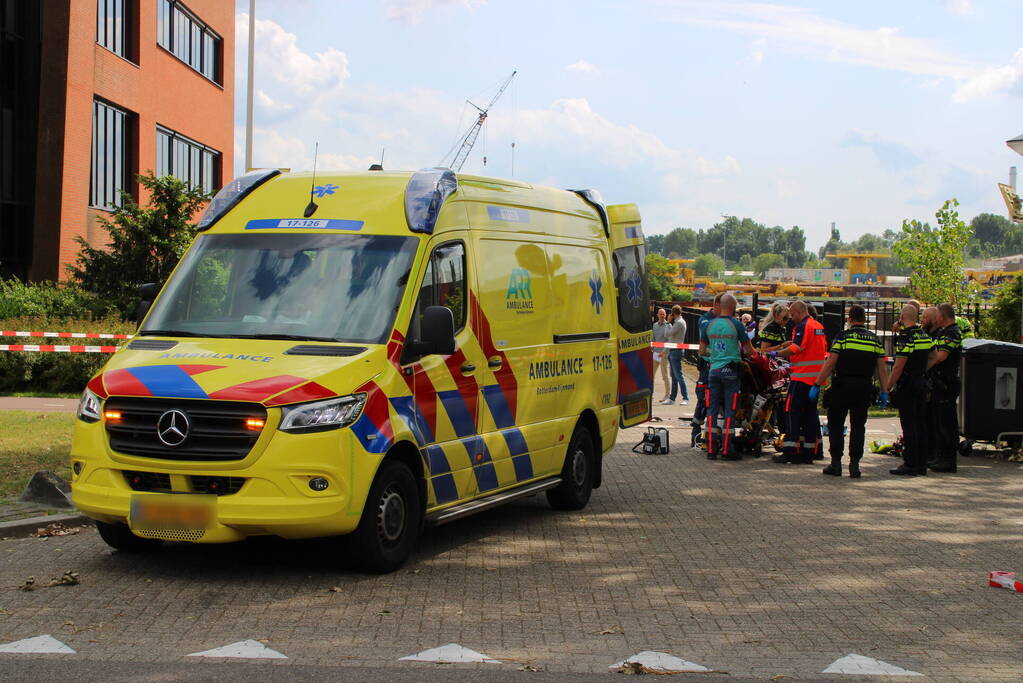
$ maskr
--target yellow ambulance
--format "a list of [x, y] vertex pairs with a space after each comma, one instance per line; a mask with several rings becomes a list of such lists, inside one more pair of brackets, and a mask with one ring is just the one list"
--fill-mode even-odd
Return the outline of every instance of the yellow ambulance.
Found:
[[142, 551], [166, 540], [219, 544], [261, 534], [295, 538], [346, 536], [352, 557], [371, 571], [392, 571], [408, 558], [425, 524], [439, 524], [543, 491], [554, 509], [582, 509], [601, 482], [602, 457], [614, 444], [618, 428], [648, 420], [652, 389], [649, 313], [640, 215], [635, 205], [604, 206], [592, 191], [568, 191], [432, 169], [413, 173], [283, 174], [275, 170], [254, 171], [232, 181], [216, 195], [199, 222], [201, 232], [161, 291], [144, 285], [139, 333], [92, 378], [80, 401], [71, 454], [73, 500], [111, 547], [126, 551]]

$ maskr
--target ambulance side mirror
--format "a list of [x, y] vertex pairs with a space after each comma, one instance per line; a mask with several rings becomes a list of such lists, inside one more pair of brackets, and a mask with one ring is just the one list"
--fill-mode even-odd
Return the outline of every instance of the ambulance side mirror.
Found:
[[450, 355], [455, 353], [454, 322], [453, 314], [449, 308], [442, 306], [430, 306], [425, 309], [420, 326], [420, 338], [413, 342], [411, 351], [418, 355], [427, 355], [431, 354]]
[[158, 293], [159, 289], [159, 285], [155, 283], [147, 283], [139, 286], [139, 290], [140, 301], [136, 311], [136, 322], [141, 323], [148, 312]]

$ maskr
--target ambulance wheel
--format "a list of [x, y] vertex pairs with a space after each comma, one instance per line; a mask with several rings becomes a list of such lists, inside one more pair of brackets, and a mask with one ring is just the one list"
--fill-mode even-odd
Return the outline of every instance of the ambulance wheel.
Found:
[[402, 566], [417, 544], [422, 524], [423, 511], [419, 490], [414, 476], [407, 466], [396, 460], [385, 460], [378, 471], [368, 496], [360, 522], [351, 540], [357, 563], [365, 570], [378, 573], [388, 573]]
[[97, 530], [103, 541], [116, 550], [128, 553], [140, 553], [152, 550], [158, 547], [163, 543], [162, 539], [143, 538], [134, 534], [126, 524], [114, 524], [96, 521]]
[[590, 498], [593, 487], [596, 460], [593, 438], [589, 430], [581, 426], [577, 426], [570, 441], [564, 465], [561, 473], [562, 483], [545, 493], [552, 508], [559, 510], [579, 510], [586, 506]]

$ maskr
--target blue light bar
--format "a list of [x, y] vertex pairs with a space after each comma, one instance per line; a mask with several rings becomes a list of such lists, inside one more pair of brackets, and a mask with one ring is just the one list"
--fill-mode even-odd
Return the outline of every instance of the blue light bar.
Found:
[[457, 180], [455, 175], [450, 169], [434, 168], [419, 171], [413, 174], [407, 184], [405, 196], [405, 207], [407, 220], [410, 231], [419, 233], [432, 234], [440, 211], [445, 200], [457, 190]]
[[197, 230], [202, 231], [207, 230], [255, 189], [270, 179], [282, 173], [277, 169], [258, 169], [239, 176], [228, 183], [216, 194], [207, 207], [197, 224]]

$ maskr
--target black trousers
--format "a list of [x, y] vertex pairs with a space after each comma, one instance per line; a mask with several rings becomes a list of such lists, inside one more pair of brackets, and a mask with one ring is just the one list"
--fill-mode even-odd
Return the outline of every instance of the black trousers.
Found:
[[958, 391], [941, 394], [932, 391], [932, 396], [927, 408], [932, 439], [928, 453], [938, 462], [942, 464], [953, 464], [957, 462], [959, 435], [959, 429], [956, 402]]
[[923, 379], [912, 378], [901, 382], [897, 388], [897, 406], [904, 439], [903, 457], [905, 466], [918, 472], [926, 474], [929, 449], [929, 422], [927, 414], [926, 389]]
[[709, 363], [701, 357], [697, 362], [698, 368], [698, 378], [695, 389], [696, 397], [696, 403], [692, 420], [693, 425], [701, 424], [704, 422], [707, 414], [707, 392], [709, 376]]
[[828, 395], [827, 416], [831, 458], [833, 463], [841, 463], [844, 451], [844, 441], [843, 428], [847, 415], [850, 421], [849, 438], [849, 452], [850, 462], [854, 464], [859, 462], [863, 454], [865, 439], [865, 427], [868, 410], [872, 397], [873, 390], [871, 378], [849, 378], [835, 377]]

